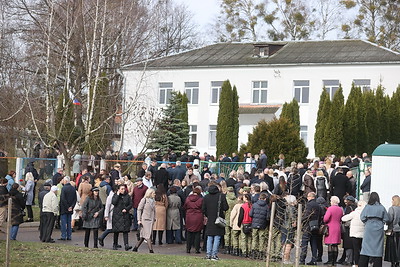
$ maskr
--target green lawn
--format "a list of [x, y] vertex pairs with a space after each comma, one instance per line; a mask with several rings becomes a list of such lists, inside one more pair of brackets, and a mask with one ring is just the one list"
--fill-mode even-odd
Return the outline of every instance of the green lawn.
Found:
[[[260, 261], [239, 260], [222, 260], [215, 262], [203, 259], [200, 257], [151, 254], [143, 254], [131, 252], [115, 251], [103, 249], [92, 249], [80, 247], [70, 246], [59, 244], [48, 244], [33, 242], [24, 242], [12, 241], [11, 266], [19, 266], [17, 267], [29, 266], [99, 266], [164, 266], [228, 266], [232, 267], [237, 266], [265, 266], [265, 263]], [[0, 241], [0, 264], [3, 265], [5, 261], [5, 241]]]

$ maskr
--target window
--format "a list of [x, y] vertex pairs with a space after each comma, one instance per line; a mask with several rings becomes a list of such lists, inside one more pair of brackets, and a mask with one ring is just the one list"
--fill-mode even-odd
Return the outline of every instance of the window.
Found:
[[188, 104], [198, 104], [199, 92], [199, 82], [185, 82], [185, 91], [188, 98]]
[[171, 94], [173, 89], [173, 83], [167, 82], [163, 83], [159, 83], [159, 104], [169, 104], [170, 102]]
[[189, 128], [189, 140], [190, 138], [189, 142], [192, 147], [196, 146], [197, 140], [197, 125], [190, 125]]
[[253, 81], [252, 84], [252, 103], [257, 104], [263, 103], [267, 103], [267, 94], [268, 82], [266, 81]]
[[353, 82], [356, 87], [360, 87], [361, 88], [363, 92], [370, 91], [371, 89], [371, 80], [369, 79], [354, 79]]
[[294, 80], [294, 97], [298, 103], [309, 103], [309, 81], [307, 80]]
[[300, 126], [300, 136], [306, 146], [307, 146], [307, 140], [308, 126]]
[[219, 102], [219, 97], [220, 95], [223, 82], [221, 81], [212, 81], [211, 84], [211, 104], [218, 104]]
[[215, 147], [216, 145], [216, 134], [217, 126], [215, 125], [210, 125], [209, 128], [209, 146], [211, 147]]
[[330, 96], [331, 101], [332, 100], [334, 95], [339, 88], [339, 80], [323, 80], [323, 85]]

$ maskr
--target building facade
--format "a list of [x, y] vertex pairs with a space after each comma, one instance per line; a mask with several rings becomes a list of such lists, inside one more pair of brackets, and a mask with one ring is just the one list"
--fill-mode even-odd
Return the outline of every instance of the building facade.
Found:
[[[384, 88], [386, 93], [391, 94], [400, 83], [400, 54], [368, 42], [359, 40], [338, 40], [330, 41], [278, 42], [264, 43], [226, 43], [216, 44], [170, 56], [126, 66], [123, 70], [125, 78], [125, 98], [137, 102], [146, 107], [163, 107], [168, 104], [168, 98], [173, 90], [186, 92], [189, 102], [190, 141], [194, 149], [216, 155], [216, 130], [219, 95], [223, 81], [228, 80], [237, 87], [239, 98], [239, 144], [246, 143], [248, 134], [261, 119], [270, 120], [279, 116], [282, 104], [295, 98], [299, 102], [301, 130], [300, 134], [309, 150], [309, 157], [314, 157], [314, 134], [320, 95], [323, 89], [328, 91], [332, 97], [341, 84], [346, 99], [353, 83], [365, 90], [372, 90], [381, 84]], [[145, 137], [134, 134], [140, 126], [136, 121], [144, 119], [128, 113], [124, 119], [122, 147], [124, 151], [131, 148], [134, 154], [142, 150]]]

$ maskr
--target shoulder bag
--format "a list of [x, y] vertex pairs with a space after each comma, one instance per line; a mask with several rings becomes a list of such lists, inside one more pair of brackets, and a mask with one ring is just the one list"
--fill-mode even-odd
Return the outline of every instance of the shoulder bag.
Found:
[[220, 213], [221, 197], [221, 192], [219, 196], [218, 206], [217, 217], [215, 221], [215, 225], [219, 226], [217, 227], [225, 228], [227, 224], [226, 220], [224, 218], [220, 217]]

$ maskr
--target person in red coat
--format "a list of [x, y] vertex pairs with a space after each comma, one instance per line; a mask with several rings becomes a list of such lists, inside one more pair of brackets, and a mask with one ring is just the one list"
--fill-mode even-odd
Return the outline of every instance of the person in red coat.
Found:
[[135, 182], [136, 182], [136, 186], [133, 189], [132, 197], [133, 213], [133, 231], [137, 231], [138, 227], [137, 218], [137, 211], [139, 204], [141, 200], [145, 195], [146, 191], [147, 191], [148, 187], [143, 184], [143, 179], [141, 178], [137, 178]]
[[183, 207], [186, 212], [186, 218], [185, 218], [187, 234], [187, 241], [186, 245], [187, 249], [187, 253], [190, 253], [191, 247], [194, 245], [195, 250], [198, 255], [200, 252], [200, 233], [204, 226], [203, 223], [203, 214], [202, 209], [203, 199], [201, 195], [201, 190], [198, 188], [194, 188], [192, 194], [188, 196]]
[[331, 205], [327, 210], [325, 214], [323, 219], [325, 224], [327, 224], [329, 228], [329, 234], [325, 238], [324, 242], [328, 245], [328, 262], [324, 263], [326, 265], [331, 264], [333, 267], [336, 263], [338, 252], [338, 246], [341, 242], [341, 217], [343, 216], [343, 212], [342, 208], [338, 206], [340, 202], [339, 198], [336, 196], [332, 196], [330, 200]]

